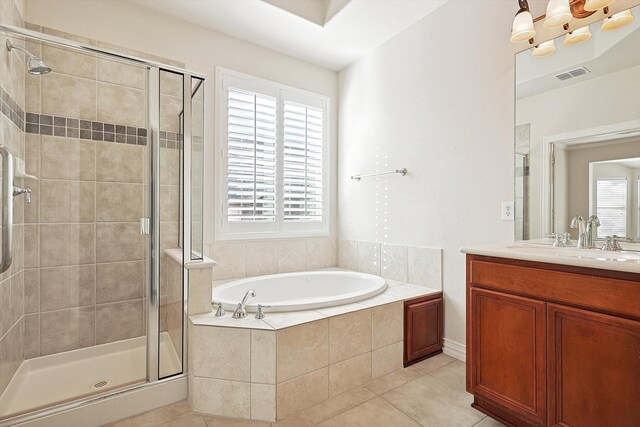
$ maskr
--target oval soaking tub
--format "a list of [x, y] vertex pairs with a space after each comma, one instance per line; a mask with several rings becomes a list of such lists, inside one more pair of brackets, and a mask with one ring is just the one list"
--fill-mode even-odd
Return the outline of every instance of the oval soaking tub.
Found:
[[307, 272], [290, 273], [261, 276], [238, 280], [213, 288], [214, 301], [222, 303], [225, 310], [234, 310], [248, 290], [255, 289], [256, 296], [248, 299], [245, 308], [248, 312], [256, 312], [258, 304], [270, 306], [269, 312], [280, 312], [304, 310], [335, 306], [360, 301], [382, 293], [386, 288], [386, 283], [383, 278], [369, 274], [347, 271], [311, 271]]

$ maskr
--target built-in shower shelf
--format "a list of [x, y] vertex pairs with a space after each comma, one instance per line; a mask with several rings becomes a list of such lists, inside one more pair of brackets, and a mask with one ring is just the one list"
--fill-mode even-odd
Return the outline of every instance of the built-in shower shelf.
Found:
[[26, 173], [25, 161], [22, 159], [16, 157], [15, 160], [15, 173], [14, 171], [15, 178], [23, 178], [27, 179], [38, 180], [36, 176], [29, 174]]

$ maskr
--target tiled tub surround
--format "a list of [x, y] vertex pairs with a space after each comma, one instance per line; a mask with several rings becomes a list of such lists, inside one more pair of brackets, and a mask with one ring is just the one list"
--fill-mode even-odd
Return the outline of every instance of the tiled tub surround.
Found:
[[383, 278], [402, 282], [406, 282], [416, 285], [442, 289], [442, 249], [410, 246], [402, 245], [351, 240], [338, 240], [338, 266], [343, 268], [382, 276]]
[[330, 237], [318, 237], [314, 238], [307, 238], [255, 241], [227, 242], [217, 242], [207, 248], [209, 257], [216, 260], [218, 264], [214, 271], [214, 280], [217, 281], [259, 276], [271, 274], [307, 271], [337, 266], [337, 250], [334, 239]]
[[[0, 394], [4, 391], [22, 362], [24, 357], [24, 330], [25, 326], [24, 303], [24, 197], [16, 197], [14, 201], [13, 260], [11, 267], [0, 275]], [[0, 133], [1, 143], [6, 146], [15, 157], [24, 159], [24, 117], [25, 103], [24, 86], [26, 78], [24, 56], [9, 51], [5, 48], [0, 53]], [[0, 0], [0, 22], [23, 28], [24, 22], [16, 3], [24, 3], [20, 0]], [[29, 183], [17, 178], [15, 185], [24, 186]], [[14, 38], [12, 42], [23, 47], [23, 42]], [[3, 36], [2, 40], [3, 46], [5, 41]]]
[[[168, 280], [166, 294], [161, 294], [160, 319], [160, 332], [167, 332], [176, 354], [181, 356], [182, 352], [183, 306], [183, 253], [182, 249], [168, 249], [163, 252], [166, 256]], [[218, 262], [205, 257], [200, 261], [195, 261], [184, 265], [188, 272], [189, 287], [188, 302], [188, 315], [211, 312], [212, 272]], [[161, 359], [161, 370], [165, 362]]]
[[405, 300], [440, 292], [436, 289], [390, 281], [388, 289], [381, 295], [356, 303], [316, 310], [285, 313], [267, 313], [266, 319], [258, 320], [251, 315], [244, 319], [232, 319], [229, 313], [220, 319], [209, 313], [191, 316], [189, 328], [189, 399], [194, 411], [208, 414], [238, 418], [272, 421], [288, 417], [318, 403], [367, 383], [403, 367], [403, 305]]

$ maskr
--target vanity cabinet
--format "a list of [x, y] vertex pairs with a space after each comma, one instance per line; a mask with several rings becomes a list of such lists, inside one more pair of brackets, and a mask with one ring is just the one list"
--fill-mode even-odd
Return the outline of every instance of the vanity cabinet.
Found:
[[405, 301], [404, 312], [404, 325], [405, 329], [404, 334], [404, 367], [434, 355], [442, 352], [443, 344], [443, 300], [442, 293], [437, 293], [426, 297]]
[[572, 426], [577, 427], [640, 426], [640, 290], [640, 274], [628, 273], [467, 254], [467, 391], [474, 396], [474, 407], [509, 425], [518, 426]]
[[[553, 304], [549, 304], [547, 309], [549, 330], [547, 343], [549, 351], [549, 425], [576, 426], [606, 425], [619, 426], [640, 426], [640, 322], [631, 320]], [[606, 424], [597, 420], [608, 420]]]
[[474, 347], [471, 352], [475, 357], [471, 360], [472, 369], [470, 373], [471, 384], [475, 395], [493, 402], [520, 414], [537, 425], [544, 425], [546, 414], [546, 385], [545, 303], [533, 299], [480, 289], [471, 289], [472, 308], [473, 307], [471, 323], [474, 327], [472, 332]]

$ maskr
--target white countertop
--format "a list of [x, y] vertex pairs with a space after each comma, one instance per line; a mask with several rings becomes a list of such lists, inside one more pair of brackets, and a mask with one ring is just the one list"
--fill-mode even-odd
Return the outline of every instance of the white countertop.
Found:
[[[596, 249], [578, 249], [574, 247], [555, 248], [548, 244], [543, 244], [537, 241], [527, 241], [529, 242], [506, 243], [488, 244], [460, 248], [462, 253], [487, 256], [566, 265], [634, 273], [640, 273], [640, 252], [632, 251], [623, 251], [619, 252], [603, 251]], [[631, 245], [626, 245], [628, 249], [632, 249]]]

